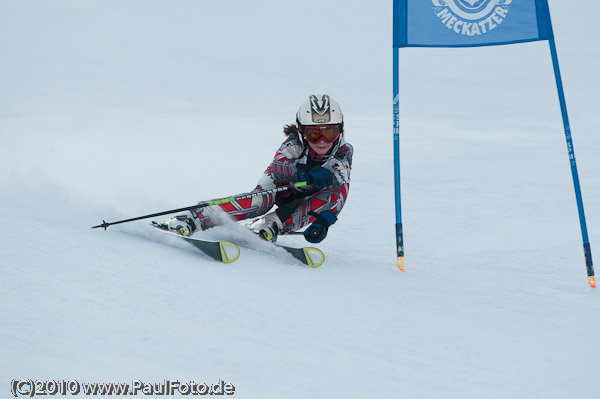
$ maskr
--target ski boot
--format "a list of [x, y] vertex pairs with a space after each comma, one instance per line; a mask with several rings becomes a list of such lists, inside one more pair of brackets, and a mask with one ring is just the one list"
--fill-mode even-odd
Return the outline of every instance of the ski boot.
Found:
[[164, 230], [171, 231], [186, 237], [190, 236], [197, 230], [197, 226], [193, 218], [189, 215], [183, 214], [185, 215], [178, 215], [174, 217], [169, 219], [165, 219], [160, 222], [151, 221], [155, 227], [160, 228]]
[[271, 212], [256, 219], [252, 221], [248, 227], [256, 234], [258, 235], [263, 239], [270, 242], [275, 243], [277, 239], [279, 232], [283, 230], [283, 225], [281, 221], [275, 212]]

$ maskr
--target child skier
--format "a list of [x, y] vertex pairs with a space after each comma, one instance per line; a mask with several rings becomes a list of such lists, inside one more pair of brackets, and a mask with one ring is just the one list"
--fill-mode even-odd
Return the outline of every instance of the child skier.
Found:
[[[326, 237], [329, 227], [335, 223], [348, 195], [353, 148], [344, 138], [343, 114], [337, 102], [327, 95], [311, 95], [300, 107], [296, 116], [296, 124], [286, 125], [283, 130], [287, 138], [276, 153], [274, 158], [260, 179], [254, 191], [260, 191], [301, 182], [308, 182], [307, 186], [274, 194], [266, 194], [216, 206], [197, 209], [161, 222], [160, 227], [188, 236], [199, 230], [205, 230], [217, 224], [224, 213], [235, 220], [254, 219], [249, 226], [252, 230], [266, 240], [275, 242], [278, 235], [297, 231], [308, 226], [304, 233], [306, 240], [312, 243], [319, 243]], [[277, 209], [269, 213], [275, 204]]]

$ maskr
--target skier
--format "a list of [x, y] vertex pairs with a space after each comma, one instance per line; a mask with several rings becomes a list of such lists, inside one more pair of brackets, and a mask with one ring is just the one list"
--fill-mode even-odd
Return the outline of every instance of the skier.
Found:
[[[298, 231], [307, 226], [303, 234], [307, 241], [314, 243], [321, 242], [327, 235], [329, 227], [335, 223], [348, 195], [353, 148], [344, 138], [344, 125], [342, 112], [338, 104], [329, 95], [310, 95], [300, 107], [296, 116], [296, 124], [284, 125], [284, 133], [287, 137], [276, 153], [274, 158], [260, 179], [254, 191], [260, 191], [301, 182], [307, 182], [307, 186], [274, 194], [266, 194], [216, 206], [200, 208], [161, 222], [158, 227], [188, 236], [199, 230], [205, 230], [219, 224], [224, 213], [235, 220], [255, 219], [248, 225], [252, 230], [266, 240], [275, 242], [279, 234]], [[269, 212], [276, 204], [278, 209]]]

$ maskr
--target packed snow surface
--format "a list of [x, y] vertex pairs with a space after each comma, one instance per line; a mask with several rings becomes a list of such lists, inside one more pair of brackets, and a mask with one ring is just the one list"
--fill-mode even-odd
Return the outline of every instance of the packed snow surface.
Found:
[[[0, 317], [0, 389], [7, 397], [12, 379], [75, 380], [82, 382], [160, 382], [167, 379], [213, 383], [221, 379], [234, 385], [236, 398], [587, 398], [598, 397], [600, 294], [587, 285], [580, 229], [550, 55], [547, 42], [476, 49], [404, 49], [400, 50], [402, 203], [407, 273], [400, 273], [395, 266], [392, 106], [392, 1], [306, 0], [300, 3], [279, 1], [107, 0], [0, 0]], [[221, 265], [181, 241], [167, 239], [143, 221], [91, 231], [92, 225], [184, 206], [251, 190], [284, 138], [281, 126], [294, 122], [296, 109], [310, 93], [327, 92], [339, 102], [345, 114], [346, 138], [355, 148], [350, 195], [340, 218], [320, 247], [326, 254], [325, 264], [316, 270], [304, 267], [283, 253], [258, 242], [256, 251], [244, 248], [238, 262]], [[598, 0], [550, 1], [592, 247], [600, 255], [600, 126], [598, 122], [599, 63]], [[244, 228], [232, 225], [204, 233], [203, 237], [236, 240]], [[282, 243], [304, 246], [301, 237], [283, 237]]]

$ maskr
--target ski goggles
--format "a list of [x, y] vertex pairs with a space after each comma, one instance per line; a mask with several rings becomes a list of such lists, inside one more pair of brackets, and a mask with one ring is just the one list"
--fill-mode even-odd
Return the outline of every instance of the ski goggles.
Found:
[[303, 126], [302, 132], [305, 138], [310, 142], [315, 143], [323, 140], [330, 143], [336, 140], [340, 135], [340, 129], [339, 125], [311, 125], [307, 126]]

